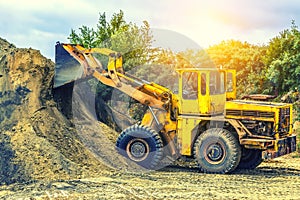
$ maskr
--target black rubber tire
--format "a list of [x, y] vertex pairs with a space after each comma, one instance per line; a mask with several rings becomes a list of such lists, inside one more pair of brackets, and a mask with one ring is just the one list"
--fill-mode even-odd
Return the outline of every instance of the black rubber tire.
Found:
[[261, 164], [263, 160], [262, 157], [262, 151], [258, 149], [250, 149], [242, 148], [242, 156], [239, 165], [236, 167], [239, 169], [249, 169], [251, 170], [256, 168], [257, 166]]
[[134, 125], [122, 131], [122, 132], [118, 138], [116, 144], [117, 149], [120, 154], [141, 166], [147, 169], [153, 169], [157, 166], [161, 159], [163, 155], [163, 142], [161, 138], [158, 133], [146, 126], [140, 125]]
[[200, 135], [197, 139], [194, 145], [194, 156], [198, 164], [201, 171], [205, 173], [214, 173], [223, 174], [232, 172], [238, 165], [240, 161], [241, 157], [241, 147], [239, 143], [237, 138], [227, 130], [219, 128], [213, 128], [207, 130]]

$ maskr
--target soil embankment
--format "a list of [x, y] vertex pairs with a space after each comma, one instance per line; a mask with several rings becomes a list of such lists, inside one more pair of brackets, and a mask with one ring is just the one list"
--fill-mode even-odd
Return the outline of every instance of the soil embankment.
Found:
[[[58, 108], [58, 102], [54, 101], [52, 88], [54, 72], [54, 63], [40, 54], [39, 50], [18, 48], [4, 40], [0, 38], [0, 128], [1, 132], [0, 137], [0, 183], [8, 183], [47, 179], [69, 179], [80, 178], [106, 172], [110, 170], [110, 160], [104, 160], [101, 155], [96, 159], [97, 154], [93, 154], [87, 146], [89, 144], [82, 141], [83, 138], [91, 144], [94, 136], [92, 135], [83, 136], [87, 133], [91, 134], [91, 130], [108, 133], [106, 135], [113, 134], [112, 130], [100, 123], [92, 122], [82, 128], [75, 126], [71, 119], [65, 116]], [[102, 147], [108, 151], [114, 151], [113, 145], [103, 143]], [[56, 97], [68, 95], [64, 90], [56, 92]], [[72, 108], [66, 101], [64, 105], [59, 105], [65, 108]], [[90, 118], [90, 113], [81, 113], [86, 115], [85, 121]], [[94, 153], [103, 154], [105, 158], [105, 153], [94, 149]], [[97, 144], [107, 139], [101, 137]], [[116, 163], [118, 158], [112, 158]], [[77, 101], [83, 101], [79, 97]], [[86, 108], [79, 107], [77, 110]], [[85, 87], [86, 92], [90, 91]], [[108, 164], [102, 164], [104, 161]], [[81, 102], [76, 102], [80, 105]]]

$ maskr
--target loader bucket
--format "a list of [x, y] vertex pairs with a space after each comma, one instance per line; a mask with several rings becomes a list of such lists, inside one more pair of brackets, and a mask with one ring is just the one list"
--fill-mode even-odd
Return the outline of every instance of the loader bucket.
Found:
[[69, 54], [60, 43], [57, 43], [55, 49], [55, 69], [54, 84], [54, 88], [56, 88], [79, 79], [84, 75], [84, 71], [83, 68], [80, 63]]

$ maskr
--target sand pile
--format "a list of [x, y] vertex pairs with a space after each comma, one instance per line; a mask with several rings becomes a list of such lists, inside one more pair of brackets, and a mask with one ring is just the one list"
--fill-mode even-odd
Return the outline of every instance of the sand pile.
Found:
[[[18, 181], [27, 181], [39, 179], [63, 179], [78, 178], [86, 176], [91, 176], [111, 170], [110, 166], [120, 167], [119, 162], [123, 163], [122, 159], [115, 155], [114, 146], [107, 135], [116, 135], [113, 131], [95, 120], [94, 113], [90, 113], [89, 109], [84, 106], [89, 106], [89, 102], [82, 104], [82, 94], [77, 94], [78, 98], [75, 102], [78, 106], [77, 112], [82, 113], [80, 121], [77, 114], [76, 125], [72, 116], [64, 115], [59, 108], [71, 109], [70, 101], [58, 102], [53, 99], [53, 89], [54, 63], [50, 60], [41, 55], [39, 51], [32, 49], [20, 49], [0, 38], [0, 149], [0, 183], [10, 183]], [[56, 100], [63, 96], [67, 95], [65, 87], [56, 91]], [[84, 89], [85, 93], [90, 91], [85, 85], [81, 85]], [[73, 92], [68, 92], [71, 97]]]

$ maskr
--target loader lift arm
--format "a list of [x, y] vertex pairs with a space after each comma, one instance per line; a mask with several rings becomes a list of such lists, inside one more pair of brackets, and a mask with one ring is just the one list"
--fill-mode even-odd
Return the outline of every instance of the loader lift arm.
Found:
[[[56, 47], [56, 52], [58, 48], [63, 48], [72, 57], [68, 59], [76, 59], [80, 64], [82, 68], [82, 74], [80, 78], [91, 76], [95, 77], [97, 79], [102, 83], [117, 89], [128, 95], [139, 102], [150, 107], [166, 110], [168, 112], [173, 109], [172, 102], [174, 102], [174, 96], [172, 92], [168, 89], [164, 87], [154, 83], [145, 81], [137, 78], [124, 72], [122, 62], [122, 58], [121, 54], [112, 50], [105, 48], [95, 48], [87, 49], [77, 44], [66, 44], [57, 42]], [[103, 68], [101, 63], [95, 58], [93, 54], [100, 54], [108, 56], [107, 71]], [[64, 83], [70, 82], [75, 80], [65, 80]], [[56, 53], [56, 57], [61, 56], [61, 53]], [[63, 61], [68, 60], [64, 58]]]

